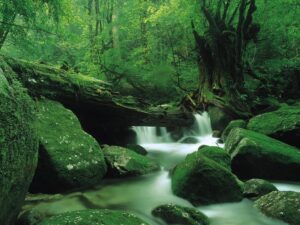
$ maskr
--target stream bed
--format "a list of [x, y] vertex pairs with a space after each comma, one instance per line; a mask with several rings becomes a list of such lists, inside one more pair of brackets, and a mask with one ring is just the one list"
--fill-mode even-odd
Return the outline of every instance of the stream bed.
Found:
[[[207, 114], [199, 115], [197, 113], [195, 126], [189, 131], [184, 132], [184, 137], [178, 142], [174, 142], [165, 128], [144, 127], [134, 127], [133, 129], [137, 134], [138, 144], [144, 147], [148, 152], [148, 156], [159, 162], [161, 166], [161, 170], [151, 174], [135, 178], [129, 178], [105, 180], [101, 185], [82, 192], [67, 194], [64, 198], [48, 202], [39, 203], [39, 207], [51, 214], [56, 214], [68, 211], [85, 209], [90, 208], [102, 208], [126, 210], [134, 213], [143, 219], [151, 225], [165, 225], [165, 223], [151, 215], [151, 211], [156, 207], [163, 204], [173, 203], [185, 206], [193, 207], [189, 202], [174, 195], [171, 189], [171, 184], [170, 171], [190, 153], [194, 152], [202, 145], [218, 146], [224, 147], [218, 143], [218, 139], [212, 137], [212, 132], [210, 124], [210, 120]], [[218, 204], [200, 207], [197, 208], [208, 216], [212, 225], [285, 225], [286, 223], [268, 218], [253, 207], [253, 203], [249, 200], [245, 199], [237, 203], [230, 203]], [[277, 181], [273, 182], [279, 190], [285, 191], [290, 190], [300, 192], [300, 183], [285, 183]], [[183, 143], [186, 138], [194, 140], [193, 144]]]

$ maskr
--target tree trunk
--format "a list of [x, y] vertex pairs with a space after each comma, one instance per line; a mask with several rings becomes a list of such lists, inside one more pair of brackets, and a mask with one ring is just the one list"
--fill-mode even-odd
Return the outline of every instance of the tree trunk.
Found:
[[13, 25], [17, 15], [16, 13], [13, 13], [13, 14], [6, 17], [3, 17], [3, 22], [1, 27], [0, 28], [0, 50], [1, 50], [6, 40], [8, 35], [11, 30], [12, 26], [12, 23]]
[[[240, 96], [245, 96], [244, 83], [244, 68], [245, 64], [243, 55], [247, 45], [251, 40], [255, 40], [259, 29], [252, 29], [260, 26], [253, 24], [252, 16], [256, 9], [255, 0], [246, 1], [242, 0], [234, 6], [233, 1], [219, 0], [217, 4], [210, 4], [206, 1], [200, 1], [201, 12], [207, 22], [208, 26], [206, 30], [202, 35], [198, 33], [192, 21], [192, 27], [198, 56], [197, 60], [199, 71], [199, 87], [195, 95], [198, 105], [204, 106], [210, 104], [229, 109], [239, 114], [249, 114], [250, 108], [246, 101]], [[231, 14], [229, 15], [229, 10]]]

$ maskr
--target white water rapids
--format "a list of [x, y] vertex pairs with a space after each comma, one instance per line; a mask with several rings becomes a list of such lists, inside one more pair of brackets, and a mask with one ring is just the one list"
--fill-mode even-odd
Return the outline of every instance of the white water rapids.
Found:
[[[210, 119], [207, 113], [195, 114], [195, 123], [192, 128], [183, 131], [182, 138], [178, 141], [173, 141], [170, 134], [166, 128], [144, 127], [134, 127], [133, 129], [137, 135], [137, 140], [139, 144], [146, 148], [149, 153], [148, 157], [152, 158], [159, 162], [162, 170], [145, 176], [133, 178], [114, 179], [104, 180], [101, 185], [93, 188], [77, 194], [73, 193], [66, 195], [63, 200], [52, 201], [39, 204], [39, 209], [51, 214], [56, 214], [74, 210], [80, 210], [90, 208], [97, 208], [116, 209], [130, 211], [143, 219], [151, 225], [165, 225], [165, 223], [151, 215], [151, 211], [156, 207], [163, 204], [173, 203], [179, 205], [193, 207], [189, 202], [174, 195], [171, 189], [171, 180], [169, 171], [171, 170], [186, 157], [186, 155], [195, 151], [202, 145], [218, 146], [223, 147], [217, 144], [218, 139], [212, 137], [212, 131], [210, 123]], [[208, 216], [212, 225], [285, 225], [285, 223], [265, 217], [253, 207], [253, 201], [245, 200], [241, 202], [218, 204], [200, 207], [197, 208]], [[300, 191], [300, 185], [296, 183], [281, 183], [279, 182], [275, 184], [279, 190], [287, 190]]]
[[[110, 186], [106, 186], [108, 193], [116, 198], [120, 197], [123, 201], [121, 208], [129, 210], [137, 213], [151, 225], [164, 224], [163, 222], [151, 216], [151, 210], [162, 204], [172, 203], [186, 206], [193, 207], [189, 202], [174, 195], [171, 189], [171, 179], [168, 172], [184, 159], [186, 155], [196, 151], [202, 145], [217, 146], [224, 147], [217, 143], [218, 139], [212, 137], [212, 130], [209, 115], [206, 113], [201, 114], [195, 114], [195, 123], [191, 129], [184, 131], [184, 135], [178, 142], [172, 141], [171, 136], [165, 128], [145, 127], [132, 127], [137, 135], [137, 143], [148, 150], [148, 157], [153, 158], [159, 162], [162, 168], [160, 172], [149, 175], [142, 178], [135, 178], [131, 180], [119, 180]], [[197, 208], [209, 217], [212, 225], [284, 225], [285, 223], [268, 218], [263, 215], [253, 208], [252, 203], [249, 199], [238, 203], [220, 204], [213, 205]], [[191, 144], [183, 143], [187, 138], [195, 140]]]

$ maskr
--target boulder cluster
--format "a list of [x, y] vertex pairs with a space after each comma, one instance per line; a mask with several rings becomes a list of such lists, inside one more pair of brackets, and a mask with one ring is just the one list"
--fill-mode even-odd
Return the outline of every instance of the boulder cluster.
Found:
[[[0, 65], [0, 200], [0, 224], [9, 225], [17, 224], [22, 225], [67, 225], [71, 224], [88, 225], [146, 225], [147, 223], [130, 213], [117, 210], [98, 209], [88, 210], [76, 210], [52, 216], [42, 214], [34, 210], [26, 211], [18, 216], [27, 192], [34, 193], [43, 193], [48, 202], [55, 198], [60, 198], [63, 193], [84, 189], [100, 184], [104, 178], [123, 178], [143, 175], [160, 170], [159, 164], [147, 156], [147, 151], [140, 146], [130, 145], [126, 147], [102, 145], [92, 136], [84, 131], [79, 120], [75, 114], [60, 103], [40, 96], [30, 96], [18, 81], [14, 72], [3, 61]], [[300, 105], [283, 105], [275, 111], [269, 112], [256, 116], [248, 121], [240, 120], [231, 121], [220, 135], [225, 144], [225, 148], [205, 146], [200, 147], [196, 152], [187, 155], [185, 159], [174, 168], [171, 174], [172, 188], [174, 194], [187, 200], [195, 206], [229, 202], [239, 202], [245, 197], [255, 201], [254, 206], [270, 217], [284, 221], [292, 225], [300, 225], [300, 193], [294, 192], [279, 192], [269, 180], [300, 181], [300, 152], [299, 148], [300, 130]], [[169, 204], [165, 204], [153, 209], [152, 214], [169, 224], [200, 225], [209, 225], [209, 219], [199, 211], [192, 208]], [[222, 120], [220, 115], [215, 117], [224, 125], [227, 120]]]

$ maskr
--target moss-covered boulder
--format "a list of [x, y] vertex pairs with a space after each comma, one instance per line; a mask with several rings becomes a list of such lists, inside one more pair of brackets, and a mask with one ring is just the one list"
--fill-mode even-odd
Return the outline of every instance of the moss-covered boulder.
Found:
[[281, 220], [291, 225], [299, 225], [300, 223], [300, 193], [296, 192], [283, 192], [275, 191], [263, 196], [260, 198], [255, 202], [255, 206], [260, 210], [267, 216], [277, 219]]
[[265, 180], [259, 179], [253, 179], [246, 181], [244, 184], [244, 188], [243, 193], [244, 197], [252, 199], [256, 199], [271, 192], [276, 191], [277, 191], [277, 188], [271, 183]]
[[204, 146], [206, 147], [200, 147], [198, 151], [198, 154], [202, 154], [208, 158], [216, 162], [220, 165], [231, 171], [231, 158], [229, 154], [223, 149], [218, 147], [208, 146]]
[[257, 178], [267, 179], [290, 180], [300, 181], [300, 151], [296, 148], [262, 134], [239, 128], [235, 128], [230, 133], [225, 144], [225, 150], [231, 155], [232, 161], [231, 167], [233, 171], [238, 177], [246, 179]]
[[280, 140], [291, 145], [295, 146], [300, 147], [300, 106], [282, 106], [281, 108], [275, 111], [262, 114], [255, 117], [250, 120], [247, 126], [247, 129], [262, 133], [269, 136]]
[[247, 122], [243, 120], [233, 120], [233, 122], [232, 120], [224, 130], [222, 133], [221, 138], [224, 141], [226, 141], [226, 139], [230, 132], [233, 128], [246, 128], [247, 124]]
[[95, 139], [91, 136], [82, 130], [81, 126], [76, 116], [69, 110], [65, 108], [59, 103], [48, 100], [42, 100], [37, 103], [37, 114], [38, 120], [36, 126], [40, 138], [39, 159], [38, 167], [31, 187], [31, 192], [48, 193], [55, 193], [67, 191], [73, 189], [82, 188], [94, 185], [100, 182], [106, 172], [106, 166], [103, 153]]
[[33, 128], [34, 113], [32, 108], [33, 102], [22, 87], [15, 79], [14, 74], [8, 66], [1, 61], [0, 64], [0, 224], [6, 225], [10, 225], [14, 224], [18, 213], [22, 205], [29, 186], [35, 171], [37, 163], [38, 141], [36, 134]]
[[106, 162], [108, 166], [108, 170], [107, 175], [109, 177], [117, 177], [136, 176], [143, 175], [155, 171], [159, 170], [160, 168], [159, 164], [155, 161], [151, 159], [141, 155], [135, 152], [125, 148], [117, 146], [109, 146], [105, 145], [103, 149], [104, 154]]
[[65, 213], [60, 215], [54, 216], [41, 222], [39, 225], [122, 225], [149, 225], [139, 218], [132, 214], [125, 212], [121, 211], [105, 210], [80, 210], [82, 211], [77, 211]]
[[168, 224], [172, 224], [191, 225], [209, 225], [209, 221], [207, 216], [200, 212], [195, 209], [187, 207], [183, 207], [178, 205], [170, 204], [165, 204], [167, 205], [163, 205], [159, 206], [152, 211], [152, 213], [155, 217], [159, 217], [160, 218]]
[[240, 186], [235, 176], [227, 169], [221, 165], [214, 161], [206, 157], [199, 151], [188, 155], [183, 162], [176, 166], [172, 176], [172, 189], [174, 193], [179, 196], [187, 199], [195, 205], [227, 202], [231, 202], [240, 201], [242, 198], [242, 191]]

